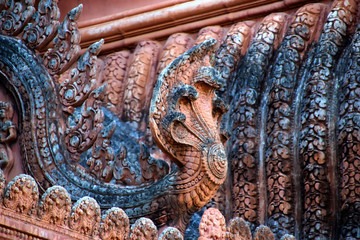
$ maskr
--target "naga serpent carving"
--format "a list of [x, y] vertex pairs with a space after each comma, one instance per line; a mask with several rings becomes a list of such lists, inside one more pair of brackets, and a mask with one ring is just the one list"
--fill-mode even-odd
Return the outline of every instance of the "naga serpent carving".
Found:
[[[190, 34], [178, 33], [170, 37], [160, 52], [161, 44], [154, 41], [140, 42], [132, 57], [129, 49], [110, 55], [106, 59], [108, 86], [98, 80], [97, 66], [101, 64], [98, 57], [103, 41], [92, 44], [76, 61], [80, 52], [78, 30], [75, 23], [83, 7], [74, 8], [59, 25], [56, 1], [42, 0], [33, 21], [28, 17], [34, 10], [31, 6], [22, 8], [24, 16], [15, 21], [24, 21], [13, 26], [10, 12], [15, 8], [12, 4], [3, 5], [0, 42], [0, 60], [1, 82], [14, 98], [14, 111], [19, 113], [19, 123], [15, 124], [20, 133], [17, 138], [21, 146], [23, 162], [27, 172], [35, 177], [43, 192], [52, 185], [64, 186], [74, 201], [86, 195], [94, 198], [104, 210], [116, 206], [123, 208], [129, 218], [150, 217], [158, 226], [172, 225], [184, 230], [190, 216], [208, 203], [224, 181], [221, 204], [226, 206], [233, 217], [241, 217], [248, 221], [253, 231], [260, 223], [269, 226], [278, 239], [291, 233], [298, 239], [333, 239], [358, 238], [360, 220], [359, 103], [359, 63], [360, 27], [355, 27], [358, 21], [358, 2], [353, 0], [338, 0], [333, 2], [331, 8], [326, 4], [311, 4], [303, 6], [293, 13], [275, 13], [265, 17], [258, 25], [251, 21], [237, 23], [231, 27], [223, 41], [224, 28], [213, 26], [201, 30], [197, 41]], [[164, 161], [151, 156], [147, 139], [137, 142], [131, 140], [137, 129], [148, 131], [142, 121], [148, 118], [152, 137], [160, 148], [174, 164], [170, 166]], [[47, 36], [35, 22], [46, 17], [50, 29]], [[54, 36], [53, 32], [57, 32], [50, 49], [43, 54], [39, 52]], [[224, 96], [231, 104], [222, 124], [221, 119], [228, 106], [217, 96]], [[226, 136], [220, 129], [221, 124], [232, 134], [224, 148]], [[156, 84], [147, 89], [145, 82], [154, 82], [154, 76], [158, 76]], [[128, 142], [116, 145], [120, 138], [129, 138]], [[113, 113], [103, 108], [105, 100]], [[230, 167], [230, 178], [226, 180], [228, 163]], [[213, 39], [202, 41], [210, 37], [219, 38], [219, 44]], [[22, 38], [13, 37], [22, 31], [24, 27]], [[200, 44], [187, 51], [194, 42]], [[118, 123], [125, 119], [132, 124]], [[36, 32], [40, 36], [34, 37], [31, 32]], [[151, 100], [149, 94], [154, 87]], [[32, 25], [24, 26], [30, 20]], [[142, 111], [149, 106], [149, 112]]]
[[[220, 133], [221, 117], [226, 108], [220, 99], [216, 98], [215, 90], [222, 87], [223, 82], [213, 67], [216, 41], [212, 39], [199, 44], [175, 60], [162, 71], [155, 87], [150, 109], [150, 126], [156, 141], [178, 166], [158, 181], [138, 186], [123, 186], [94, 178], [78, 165], [80, 155], [90, 148], [92, 144], [99, 147], [92, 150], [92, 156], [87, 162], [90, 167], [97, 164], [96, 156], [102, 151], [107, 151], [105, 139], [109, 139], [114, 131], [114, 124], [103, 130], [101, 124], [104, 118], [100, 105], [105, 86], [94, 89], [94, 85], [92, 64], [103, 42], [95, 43], [79, 60], [77, 70], [72, 72], [72, 79], [61, 84], [57, 95], [57, 87], [42, 62], [22, 43], [10, 37], [0, 36], [2, 82], [11, 91], [21, 113], [21, 139], [24, 162], [29, 171], [44, 188], [50, 185], [59, 184], [66, 188], [74, 200], [86, 195], [95, 198], [104, 209], [117, 205], [124, 209], [130, 218], [149, 216], [159, 225], [167, 223], [178, 227], [183, 230], [191, 215], [206, 204], [226, 178], [227, 170], [227, 159]], [[157, 161], [146, 155], [146, 149], [142, 149], [142, 161]], [[82, 106], [82, 112], [76, 115], [75, 107]], [[70, 100], [74, 95], [79, 96], [74, 100]], [[106, 159], [106, 163], [115, 159]]]

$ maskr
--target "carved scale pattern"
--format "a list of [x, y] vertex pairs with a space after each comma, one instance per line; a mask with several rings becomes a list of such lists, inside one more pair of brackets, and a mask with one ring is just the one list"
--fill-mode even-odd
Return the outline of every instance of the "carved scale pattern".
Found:
[[343, 58], [345, 61], [339, 63], [339, 65], [345, 66], [344, 71], [340, 71], [341, 75], [337, 75], [341, 78], [340, 87], [340, 98], [339, 102], [340, 106], [338, 126], [339, 132], [338, 139], [340, 156], [339, 169], [340, 182], [341, 210], [341, 237], [344, 239], [351, 238], [355, 239], [359, 237], [358, 227], [360, 223], [360, 195], [359, 191], [360, 187], [360, 181], [359, 177], [360, 171], [359, 167], [360, 161], [359, 149], [360, 143], [359, 133], [360, 135], [359, 122], [360, 113], [359, 104], [359, 92], [360, 84], [358, 76], [360, 75], [360, 30], [359, 26], [352, 42], [345, 51], [346, 53]]
[[281, 33], [282, 26], [285, 19], [285, 15], [273, 14], [263, 20], [255, 37], [250, 46], [237, 75], [234, 78], [233, 83], [229, 84], [229, 89], [233, 89], [232, 94], [234, 100], [231, 104], [231, 110], [229, 119], [233, 119], [229, 126], [233, 133], [229, 143], [230, 148], [229, 157], [231, 163], [233, 187], [232, 195], [233, 201], [234, 216], [240, 216], [250, 222], [255, 224], [259, 222], [257, 211], [259, 200], [257, 183], [258, 179], [257, 160], [257, 117], [256, 109], [259, 102], [259, 94], [264, 77], [276, 43]]
[[107, 84], [108, 84], [107, 93], [105, 97], [105, 101], [107, 104], [107, 108], [116, 113], [119, 118], [121, 117], [123, 108], [123, 97], [125, 86], [125, 77], [127, 69], [127, 64], [130, 54], [129, 50], [123, 50], [123, 51], [115, 53], [109, 55], [105, 58], [104, 77]]
[[[152, 41], [145, 41], [138, 44], [133, 57], [131, 61], [127, 79], [126, 88], [124, 92], [123, 107], [123, 118], [128, 121], [137, 123], [138, 127], [145, 116], [144, 114], [149, 107], [150, 97], [154, 83], [155, 68], [158, 58], [160, 48], [160, 44], [156, 42]], [[140, 129], [144, 130], [144, 126]]]
[[276, 58], [273, 63], [274, 67], [267, 82], [272, 86], [270, 92], [269, 110], [267, 120], [267, 142], [268, 146], [266, 149], [266, 168], [268, 188], [268, 217], [267, 224], [276, 233], [278, 238], [289, 232], [294, 234], [295, 226], [295, 202], [293, 172], [294, 168], [293, 164], [294, 158], [292, 149], [296, 147], [293, 144], [292, 136], [294, 125], [292, 121], [294, 114], [294, 91], [298, 69], [309, 44], [316, 33], [318, 18], [319, 20], [325, 5], [316, 4], [311, 5], [307, 5], [297, 11], [279, 50]]
[[354, 15], [356, 8], [356, 1], [336, 1], [330, 13], [329, 14], [318, 43], [314, 51], [315, 53], [309, 73], [305, 80], [305, 87], [303, 109], [301, 116], [300, 147], [300, 161], [302, 162], [305, 193], [304, 194], [303, 235], [311, 239], [322, 238], [327, 239], [331, 237], [330, 229], [333, 223], [331, 221], [331, 204], [330, 199], [335, 197], [330, 189], [332, 176], [329, 175], [334, 162], [334, 156], [332, 156], [330, 148], [336, 146], [330, 146], [327, 139], [331, 136], [330, 129], [332, 119], [330, 113], [332, 87], [334, 87], [332, 66], [336, 66], [337, 59], [345, 39], [347, 29], [354, 20]]

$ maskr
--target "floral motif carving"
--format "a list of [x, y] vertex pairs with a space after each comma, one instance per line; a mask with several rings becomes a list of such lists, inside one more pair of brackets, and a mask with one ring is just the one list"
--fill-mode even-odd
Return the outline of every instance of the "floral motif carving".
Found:
[[83, 197], [76, 202], [72, 208], [70, 219], [70, 228], [83, 234], [89, 236], [96, 235], [98, 228], [100, 224], [100, 207], [97, 202], [93, 198], [87, 197]]
[[81, 14], [82, 8], [82, 3], [79, 6], [71, 10], [65, 17], [64, 21], [60, 25], [57, 32], [57, 36], [53, 40], [53, 48], [49, 48], [46, 52], [43, 57], [44, 64], [48, 70], [51, 75], [60, 74], [66, 70], [79, 56], [80, 48], [79, 44], [81, 39], [79, 31], [77, 25], [77, 20]]
[[32, 16], [32, 22], [28, 24], [25, 28], [23, 32], [22, 38], [27, 46], [33, 49], [41, 49], [49, 43], [56, 35], [59, 24], [60, 11], [57, 5], [59, 0], [41, 0], [38, 5], [38, 9]]
[[156, 227], [152, 221], [150, 219], [146, 218], [141, 218], [137, 220], [131, 227], [130, 233], [129, 240], [156, 240], [158, 232]]
[[35, 210], [37, 206], [39, 195], [38, 187], [34, 179], [30, 175], [21, 174], [14, 178], [8, 185], [5, 192], [4, 197], [4, 206], [17, 212], [27, 215], [32, 215], [36, 213]]
[[3, 6], [6, 8], [0, 12], [0, 33], [4, 35], [15, 36], [19, 34], [30, 20], [35, 12], [34, 3], [36, 2], [33, 0], [23, 0], [17, 1], [9, 0], [5, 0]]
[[60, 186], [54, 186], [47, 189], [47, 191], [43, 194], [39, 204], [39, 215], [41, 219], [50, 223], [58, 226], [62, 226], [67, 225], [68, 218], [70, 217], [71, 205], [71, 198], [69, 194], [66, 189]]

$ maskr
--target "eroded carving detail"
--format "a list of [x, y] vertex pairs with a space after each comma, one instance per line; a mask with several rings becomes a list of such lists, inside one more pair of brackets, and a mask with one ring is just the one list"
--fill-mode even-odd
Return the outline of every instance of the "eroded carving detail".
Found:
[[241, 218], [237, 217], [232, 219], [231, 219], [227, 226], [226, 239], [231, 240], [248, 240], [252, 239], [252, 237], [249, 224], [244, 220]]
[[255, 232], [253, 240], [275, 240], [275, 237], [272, 231], [266, 226], [260, 225], [262, 226], [257, 227]]
[[70, 223], [69, 224], [70, 228], [83, 234], [89, 236], [96, 235], [100, 222], [100, 207], [97, 202], [93, 198], [87, 197], [83, 197], [76, 202], [72, 208], [70, 219]]
[[27, 25], [24, 30], [22, 37], [23, 40], [27, 46], [33, 49], [41, 49], [45, 46], [54, 38], [58, 28], [59, 24], [60, 11], [57, 5], [59, 0], [41, 0], [38, 6], [38, 10], [32, 16], [32, 22]]
[[39, 215], [41, 219], [58, 226], [62, 226], [67, 225], [67, 221], [70, 215], [71, 207], [71, 198], [69, 194], [66, 189], [60, 186], [53, 186], [46, 191], [43, 195], [40, 201], [39, 206]]
[[8, 185], [5, 192], [4, 199], [4, 206], [17, 212], [27, 215], [32, 215], [36, 213], [35, 209], [36, 209], [39, 196], [38, 186], [33, 178], [29, 175], [21, 174], [13, 179]]
[[123, 210], [119, 208], [114, 207], [110, 209], [106, 211], [106, 212], [102, 217], [99, 232], [101, 239], [106, 240], [111, 239], [124, 240], [128, 239], [129, 233], [129, 219], [128, 217]]
[[199, 240], [225, 240], [226, 234], [226, 225], [224, 216], [222, 215], [218, 209], [212, 208], [208, 208], [204, 213], [201, 219], [199, 230], [200, 235]]
[[217, 48], [220, 43], [223, 36], [223, 29], [219, 26], [210, 26], [202, 28], [200, 31], [199, 31], [197, 39], [195, 41], [195, 45], [199, 44], [205, 41], [206, 40], [213, 38], [214, 39], [217, 41]]
[[47, 50], [43, 57], [44, 63], [48, 70], [51, 75], [60, 74], [66, 70], [79, 56], [80, 48], [79, 44], [81, 39], [79, 31], [78, 32], [77, 22], [82, 10], [82, 4], [71, 10], [66, 16], [64, 20], [60, 25], [57, 32], [57, 36], [52, 40], [54, 47]]
[[129, 240], [156, 240], [158, 232], [156, 227], [152, 221], [150, 219], [146, 218], [141, 218], [137, 220], [131, 227], [130, 233]]
[[181, 233], [178, 229], [172, 227], [168, 227], [162, 232], [158, 239], [159, 240], [182, 240], [184, 239]]

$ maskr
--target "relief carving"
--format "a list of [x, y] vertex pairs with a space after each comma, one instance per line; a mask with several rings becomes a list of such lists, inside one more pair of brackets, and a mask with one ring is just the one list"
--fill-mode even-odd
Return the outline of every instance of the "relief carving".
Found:
[[4, 35], [15, 36], [19, 34], [30, 20], [35, 12], [34, 3], [36, 2], [33, 0], [22, 0], [18, 1], [8, 0], [4, 0], [2, 6], [5, 9], [1, 9], [0, 16], [0, 33]]
[[14, 157], [12, 149], [10, 148], [10, 144], [14, 142], [17, 138], [17, 132], [16, 125], [12, 122], [13, 118], [14, 111], [11, 103], [7, 102], [0, 101], [0, 169], [4, 170], [5, 175], [10, 171], [14, 163]]
[[125, 77], [127, 69], [127, 66], [130, 54], [129, 50], [123, 50], [123, 51], [111, 54], [106, 57], [105, 61], [104, 74], [104, 78], [107, 84], [108, 84], [107, 93], [104, 100], [107, 104], [107, 108], [114, 112], [120, 119], [122, 114], [123, 108], [123, 97], [125, 86]]
[[51, 75], [60, 74], [66, 70], [78, 57], [80, 50], [80, 46], [79, 46], [81, 38], [79, 32], [76, 22], [80, 15], [82, 10], [82, 3], [79, 6], [71, 10], [65, 17], [64, 21], [60, 25], [58, 29], [56, 37], [54, 38], [52, 42], [54, 46], [48, 49], [44, 55], [43, 58], [44, 63], [48, 70]]
[[25, 28], [23, 33], [22, 38], [26, 45], [33, 49], [41, 49], [45, 47], [54, 37], [57, 31], [59, 24], [58, 20], [60, 16], [60, 12], [58, 6], [57, 7], [58, 0], [41, 0], [38, 6], [38, 10], [32, 16], [32, 22], [28, 24]]
[[140, 43], [139, 43], [132, 58], [128, 73], [126, 86], [124, 91], [123, 104], [123, 114], [122, 116], [125, 121], [135, 122], [139, 129], [145, 130], [145, 126], [143, 121], [147, 110], [149, 107], [149, 101], [146, 97], [150, 98], [155, 81], [154, 77], [156, 73], [156, 68], [155, 68], [158, 58], [160, 47], [159, 43], [151, 41], [145, 41]]

